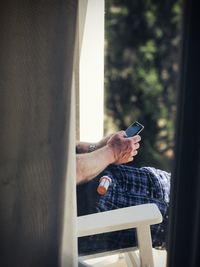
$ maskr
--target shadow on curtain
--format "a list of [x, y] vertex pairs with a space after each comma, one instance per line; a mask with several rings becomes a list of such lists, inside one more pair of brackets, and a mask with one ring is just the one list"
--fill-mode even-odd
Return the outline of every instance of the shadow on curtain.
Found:
[[199, 56], [200, 40], [200, 30], [199, 25], [200, 21], [199, 10], [197, 5], [199, 1], [183, 0], [183, 33], [182, 40], [180, 83], [178, 103], [178, 109], [176, 129], [175, 163], [171, 189], [170, 232], [168, 251], [168, 267], [195, 267], [200, 266], [200, 259], [199, 255], [200, 243], [200, 122], [200, 105], [199, 88], [200, 60]]
[[69, 132], [69, 120], [71, 104], [71, 91], [73, 56], [76, 23], [77, 1], [52, 0], [40, 1], [23, 0], [17, 1], [1, 1], [0, 8], [0, 134], [0, 263], [1, 267], [54, 267], [59, 266], [62, 237], [63, 205], [65, 195], [66, 167]]

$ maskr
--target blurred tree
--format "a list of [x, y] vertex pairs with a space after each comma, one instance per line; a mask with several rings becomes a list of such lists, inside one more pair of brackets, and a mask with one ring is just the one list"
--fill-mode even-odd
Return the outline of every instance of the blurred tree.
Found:
[[115, 130], [124, 129], [128, 126], [135, 120], [139, 121], [146, 127], [141, 134], [142, 138], [141, 148], [139, 154], [134, 162], [138, 165], [151, 165], [160, 168], [171, 169], [171, 162], [173, 158], [174, 134], [174, 122], [176, 111], [176, 91], [178, 79], [178, 67], [180, 44], [181, 0], [166, 0], [105, 0], [106, 7], [105, 20], [106, 23], [105, 50], [105, 134]]

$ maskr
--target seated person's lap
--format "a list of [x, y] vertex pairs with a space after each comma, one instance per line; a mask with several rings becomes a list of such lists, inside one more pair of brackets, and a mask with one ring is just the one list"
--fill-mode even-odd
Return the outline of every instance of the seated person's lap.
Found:
[[[145, 167], [143, 168], [136, 168], [132, 166], [120, 165], [112, 165], [89, 183], [78, 186], [77, 189], [78, 215], [82, 215], [92, 213], [104, 211], [147, 203], [156, 203], [163, 216], [163, 222], [160, 224], [152, 226], [151, 229], [153, 246], [165, 247], [167, 233], [167, 229], [170, 182], [170, 174], [166, 172], [152, 168]], [[137, 242], [136, 243], [135, 229], [131, 230], [127, 230], [79, 238], [79, 254], [85, 254], [95, 252], [110, 250], [135, 246]], [[99, 182], [99, 180], [102, 175], [107, 175], [112, 179], [112, 183], [109, 187], [107, 193], [103, 196], [99, 196], [96, 190]]]

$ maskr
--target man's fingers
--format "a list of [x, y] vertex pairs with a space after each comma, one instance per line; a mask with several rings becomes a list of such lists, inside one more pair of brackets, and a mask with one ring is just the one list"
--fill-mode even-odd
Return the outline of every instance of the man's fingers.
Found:
[[120, 133], [122, 137], [127, 137], [127, 135], [125, 131], [121, 130]]
[[134, 150], [131, 156], [128, 160], [128, 162], [133, 161], [134, 157], [138, 154], [138, 151], [136, 150]]
[[131, 153], [130, 158], [132, 157], [134, 157], [139, 153], [137, 152], [139, 151], [135, 150]]
[[134, 156], [138, 154], [138, 151], [136, 150], [134, 150], [132, 156]]
[[128, 162], [129, 162], [133, 161], [134, 157], [130, 157], [128, 160]]
[[140, 146], [139, 142], [138, 144], [137, 142], [134, 146], [135, 149], [138, 149]]
[[132, 138], [135, 144], [136, 143], [137, 143], [141, 141], [141, 137], [138, 135], [137, 135], [133, 137]]
[[132, 151], [134, 151], [138, 149], [139, 149], [140, 145], [139, 143], [135, 143], [137, 144], [132, 144]]

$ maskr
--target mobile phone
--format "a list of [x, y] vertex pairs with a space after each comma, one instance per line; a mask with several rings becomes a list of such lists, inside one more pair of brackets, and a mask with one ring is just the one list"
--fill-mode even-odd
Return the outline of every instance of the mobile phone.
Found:
[[144, 126], [140, 123], [136, 121], [133, 123], [133, 124], [128, 127], [125, 131], [127, 135], [127, 137], [131, 137], [140, 133], [144, 128]]

